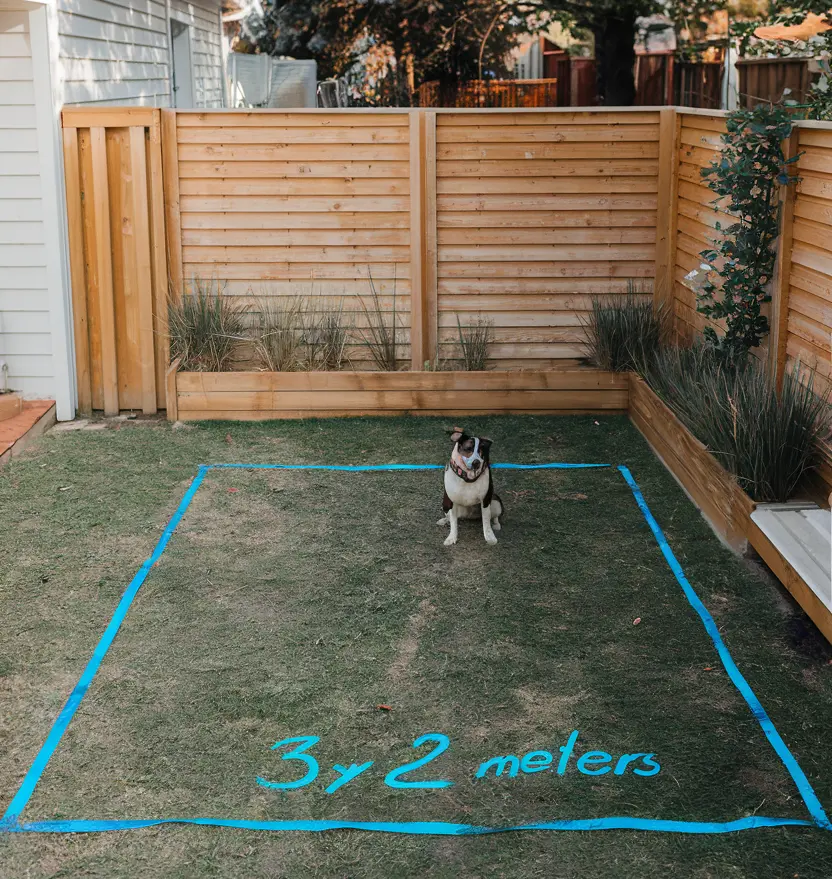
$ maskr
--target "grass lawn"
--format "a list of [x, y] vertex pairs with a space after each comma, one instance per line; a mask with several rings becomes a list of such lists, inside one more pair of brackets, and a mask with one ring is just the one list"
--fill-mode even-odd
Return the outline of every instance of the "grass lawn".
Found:
[[[613, 815], [670, 820], [728, 821], [754, 815], [804, 819], [809, 816], [794, 783], [723, 668], [714, 647], [663, 557], [626, 484], [616, 469], [497, 472], [497, 486], [508, 511], [497, 547], [487, 547], [475, 523], [462, 522], [457, 547], [442, 546], [440, 472], [366, 473], [211, 469], [142, 590], [24, 811], [23, 820], [220, 817], [251, 820], [438, 821], [493, 827]], [[450, 447], [438, 419], [353, 420], [193, 426], [175, 430], [162, 422], [118, 423], [118, 428], [50, 434], [0, 473], [0, 798], [6, 807], [92, 653], [126, 585], [152, 550], [201, 463], [444, 463]], [[341, 830], [318, 834], [172, 825], [106, 834], [0, 834], [0, 876], [294, 876], [831, 877], [832, 834], [810, 827], [782, 827], [699, 837], [644, 831], [528, 832], [463, 837], [401, 836]], [[832, 774], [828, 738], [832, 710], [832, 653], [779, 585], [725, 551], [626, 418], [475, 418], [465, 427], [493, 437], [498, 462], [607, 462], [629, 466], [688, 578], [714, 618], [731, 653], [825, 806], [832, 809]], [[564, 771], [476, 776], [490, 757], [558, 750], [576, 730], [579, 736]], [[443, 787], [402, 789], [384, 783], [390, 771], [427, 753], [412, 741], [431, 732], [448, 736], [449, 749], [400, 780], [453, 782]], [[320, 738], [310, 749], [321, 770], [310, 784], [286, 791], [273, 786], [299, 779], [308, 769], [273, 743], [300, 735]], [[621, 771], [592, 776], [578, 770], [581, 754], [605, 751]], [[343, 766], [373, 764], [329, 794]], [[654, 754], [653, 764], [619, 757]]]

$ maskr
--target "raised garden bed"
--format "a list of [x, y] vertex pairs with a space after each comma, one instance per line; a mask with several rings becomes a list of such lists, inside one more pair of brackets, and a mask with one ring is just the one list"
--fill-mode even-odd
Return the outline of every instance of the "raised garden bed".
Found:
[[631, 373], [629, 412], [633, 422], [686, 491], [719, 536], [736, 551], [743, 552], [747, 545], [748, 523], [756, 504], [740, 487], [733, 476], [723, 468], [700, 441], [696, 439], [670, 409], [641, 378]]
[[641, 378], [630, 375], [630, 418], [666, 466], [683, 487], [719, 537], [735, 551], [744, 552], [750, 544], [784, 585], [826, 638], [832, 643], [832, 613], [791, 565], [780, 550], [751, 518], [758, 505], [740, 487], [733, 476], [721, 466], [700, 441], [694, 437], [675, 415]]
[[168, 419], [173, 420], [252, 420], [369, 415], [432, 415], [625, 413], [628, 409], [629, 388], [627, 376], [588, 368], [527, 371], [445, 372], [248, 372], [202, 373], [177, 372], [174, 364], [168, 374]]

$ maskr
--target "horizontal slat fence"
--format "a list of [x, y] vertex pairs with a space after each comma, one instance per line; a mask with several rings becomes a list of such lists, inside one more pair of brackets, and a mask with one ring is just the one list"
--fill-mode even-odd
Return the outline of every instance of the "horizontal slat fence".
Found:
[[708, 324], [708, 320], [696, 311], [696, 289], [702, 278], [687, 279], [692, 271], [700, 272], [702, 262], [701, 251], [713, 248], [722, 235], [715, 227], [718, 222], [724, 227], [733, 223], [732, 218], [714, 203], [715, 195], [702, 178], [701, 171], [711, 164], [721, 150], [720, 136], [725, 130], [724, 114], [686, 113], [682, 111], [677, 114], [677, 145], [674, 217], [673, 237], [675, 250], [673, 285], [673, 309], [678, 334], [683, 338], [689, 338]]
[[[239, 301], [303, 295], [343, 304], [358, 327], [349, 353], [354, 371], [372, 368], [366, 347], [358, 343], [372, 276], [388, 318], [396, 306], [401, 366], [419, 370], [436, 358], [451, 366], [459, 359], [458, 328], [488, 317], [494, 324], [490, 366], [532, 372], [576, 367], [584, 354], [582, 325], [594, 295], [623, 293], [630, 285], [671, 303], [679, 336], [689, 338], [705, 325], [689, 275], [732, 218], [716, 206], [700, 172], [718, 155], [726, 114], [685, 109], [519, 110], [173, 111], [148, 108], [76, 108], [63, 114], [79, 400], [81, 411], [135, 409], [151, 412], [165, 405], [167, 285], [177, 294], [197, 277], [222, 285]], [[798, 188], [786, 200], [773, 289], [771, 358], [781, 372], [796, 360], [817, 370], [823, 393], [832, 379], [832, 124], [800, 123], [787, 149], [800, 152]]]
[[[419, 118], [406, 113], [350, 112], [291, 113], [281, 112], [163, 112], [170, 137], [166, 144], [166, 165], [178, 179], [178, 192], [169, 192], [172, 263], [181, 274], [175, 281], [188, 287], [197, 279], [218, 281], [228, 294], [248, 300], [255, 311], [262, 298], [301, 296], [320, 299], [358, 315], [362, 324], [363, 302], [371, 309], [370, 274], [387, 320], [392, 320], [394, 305], [402, 344], [399, 353], [402, 367], [410, 363], [409, 338], [411, 303], [411, 146], [413, 122]], [[356, 368], [372, 367], [367, 347], [354, 343], [346, 351]]]
[[63, 112], [63, 133], [79, 410], [103, 409], [106, 414], [117, 414], [120, 409], [134, 409], [150, 414], [165, 406], [167, 268], [165, 264], [165, 242], [160, 123], [158, 111], [142, 108], [80, 109]]
[[631, 281], [637, 290], [650, 294], [655, 271], [659, 149], [659, 111], [642, 112], [442, 113], [436, 119], [436, 201], [438, 336], [440, 358], [452, 359], [458, 343], [458, 321], [464, 326], [482, 316], [494, 321], [492, 356], [498, 367], [524, 369], [574, 365], [584, 353], [582, 323], [593, 295], [622, 293]]

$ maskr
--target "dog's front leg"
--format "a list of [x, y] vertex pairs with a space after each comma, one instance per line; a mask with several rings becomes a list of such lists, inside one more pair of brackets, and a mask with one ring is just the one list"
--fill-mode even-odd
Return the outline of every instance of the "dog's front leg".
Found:
[[450, 524], [450, 532], [444, 543], [445, 546], [450, 546], [456, 544], [458, 537], [458, 510], [456, 505], [454, 504], [448, 512], [447, 517]]
[[493, 545], [497, 543], [497, 538], [494, 532], [491, 521], [491, 503], [488, 506], [482, 505], [482, 514], [483, 532], [485, 540], [488, 544]]

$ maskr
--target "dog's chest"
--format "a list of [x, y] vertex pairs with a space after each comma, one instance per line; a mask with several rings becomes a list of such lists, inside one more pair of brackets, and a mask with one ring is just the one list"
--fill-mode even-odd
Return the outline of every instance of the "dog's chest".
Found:
[[487, 493], [490, 482], [490, 470], [488, 470], [474, 482], [467, 482], [448, 468], [444, 474], [444, 480], [445, 490], [452, 503], [462, 506], [479, 506]]

